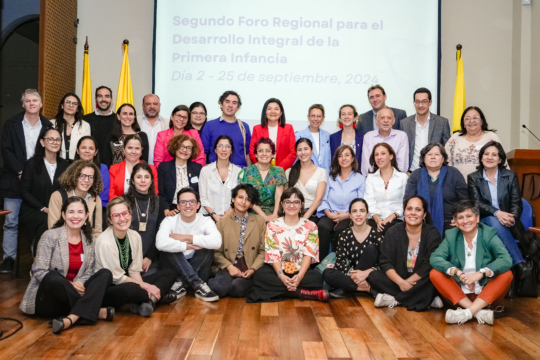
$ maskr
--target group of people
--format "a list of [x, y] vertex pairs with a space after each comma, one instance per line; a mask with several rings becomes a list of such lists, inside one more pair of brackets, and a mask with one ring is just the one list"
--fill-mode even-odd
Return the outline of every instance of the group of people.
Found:
[[507, 169], [505, 153], [479, 107], [467, 107], [461, 118], [462, 130], [450, 136], [449, 121], [430, 112], [431, 92], [422, 87], [413, 94], [416, 115], [407, 117], [405, 111], [387, 107], [385, 90], [378, 84], [367, 91], [372, 110], [359, 115], [353, 105], [343, 105], [339, 111], [339, 131], [331, 135], [320, 127], [326, 117], [323, 105], [315, 104], [308, 109], [308, 128], [296, 132], [286, 121], [283, 103], [274, 97], [264, 103], [260, 124], [251, 129], [235, 116], [242, 104], [239, 94], [227, 90], [219, 99], [222, 116], [208, 122], [204, 103], [175, 106], [168, 121], [160, 115], [159, 97], [151, 93], [143, 98], [143, 115], [139, 119], [133, 106], [125, 103], [112, 112], [112, 91], [103, 85], [96, 90], [97, 111], [83, 117], [79, 97], [71, 92], [62, 98], [57, 116], [51, 122], [40, 115], [41, 99], [36, 90], [27, 90], [22, 97], [24, 112], [6, 122], [1, 143], [5, 163], [0, 186], [5, 208], [10, 210], [4, 229], [4, 258], [0, 272], [11, 272], [16, 249], [18, 221], [31, 240], [35, 257], [30, 283], [20, 307], [25, 313], [53, 317], [53, 333], [60, 333], [78, 321], [93, 323], [98, 319], [111, 320], [122, 305], [143, 316], [150, 316], [158, 303], [172, 303], [192, 289], [197, 298], [211, 302], [225, 296], [246, 297], [248, 302], [263, 302], [294, 298], [325, 301], [363, 291], [373, 294], [376, 307], [401, 305], [415, 311], [443, 307], [443, 300], [459, 309], [447, 311], [446, 322], [462, 324], [474, 316], [481, 323], [493, 324], [493, 311], [485, 308], [503, 298], [512, 282], [511, 267], [519, 268], [524, 261], [517, 243], [526, 232], [520, 221], [522, 206], [517, 175]]

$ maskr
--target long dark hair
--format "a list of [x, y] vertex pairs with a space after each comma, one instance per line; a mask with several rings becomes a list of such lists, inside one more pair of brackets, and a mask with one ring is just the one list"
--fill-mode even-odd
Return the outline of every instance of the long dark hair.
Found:
[[378, 147], [382, 147], [386, 148], [391, 155], [393, 155], [393, 157], [391, 160], [391, 166], [395, 168], [397, 171], [401, 171], [400, 170], [397, 163], [396, 157], [397, 157], [395, 152], [391, 146], [389, 144], [385, 143], [377, 143], [373, 148], [370, 158], [370, 164], [373, 168], [372, 172], [370, 173], [375, 173], [379, 168], [375, 161], [375, 151]]
[[[95, 149], [96, 149], [96, 154], [93, 159], [94, 164], [100, 169], [101, 169], [101, 165], [99, 155], [99, 151], [97, 147], [97, 140], [92, 136], [87, 135], [80, 138], [77, 144], [76, 150], [77, 149], [78, 150], [83, 141], [88, 140], [89, 140], [93, 141]], [[81, 158], [77, 150], [75, 154], [74, 160], [80, 160]]]
[[286, 123], [286, 119], [283, 105], [279, 99], [275, 98], [271, 98], [267, 100], [263, 106], [261, 117], [261, 125], [264, 129], [268, 124], [268, 120], [266, 116], [266, 112], [269, 104], [272, 103], [277, 103], [280, 108], [282, 114], [279, 120], [279, 126], [284, 127]]
[[112, 133], [112, 140], [114, 143], [118, 143], [120, 138], [123, 134], [121, 121], [119, 120], [118, 116], [123, 108], [123, 107], [127, 106], [131, 108], [134, 112], [134, 120], [131, 126], [133, 130], [137, 133], [141, 131], [141, 129], [138, 123], [137, 118], [136, 110], [135, 110], [134, 106], [128, 103], [123, 103], [118, 109], [116, 113], [116, 118], [114, 121]]
[[[44, 167], [44, 163], [43, 159], [45, 156], [45, 147], [41, 145], [40, 140], [46, 142], [45, 138], [50, 131], [54, 131], [59, 132], [56, 128], [49, 126], [46, 130], [40, 133], [38, 140], [36, 143], [35, 151], [33, 156], [34, 160], [34, 164], [35, 170], [37, 174], [41, 174]], [[59, 150], [56, 154], [56, 161], [60, 160], [61, 145]], [[60, 133], [60, 139], [62, 139], [62, 135]]]
[[148, 197], [150, 204], [150, 210], [154, 211], [158, 196], [157, 197], [155, 186], [155, 181], [151, 167], [146, 163], [137, 163], [133, 168], [130, 179], [130, 185], [125, 197], [131, 208], [134, 208], [136, 195], [136, 193], [141, 194], [136, 190], [134, 182], [135, 176], [139, 170], [147, 171], [150, 175], [151, 179], [151, 184], [148, 190]]
[[496, 141], [491, 141], [487, 143], [480, 149], [478, 158], [479, 162], [478, 167], [477, 165], [477, 170], [484, 170], [484, 166], [482, 160], [482, 159], [487, 148], [491, 147], [495, 147], [498, 151], [498, 155], [500, 159], [498, 166], [499, 169], [503, 169], [506, 168], [506, 164], [507, 158], [504, 149], [500, 143]]
[[[204, 122], [201, 127], [201, 129], [204, 127], [207, 122], [207, 111], [206, 107], [202, 102], [196, 101], [197, 102], [193, 102], [189, 107], [189, 111], [190, 115], [194, 108], [198, 107], [202, 107], [204, 110], [205, 114], [205, 118]], [[191, 127], [192, 127], [191, 121], [188, 121]]]
[[[298, 180], [300, 176], [301, 166], [301, 162], [297, 161], [291, 168], [289, 175], [289, 181], [288, 186], [290, 187], [294, 187]], [[295, 147], [295, 151], [297, 151], [298, 146], [302, 143], [306, 143], [313, 151], [313, 146], [311, 140], [306, 138], [301, 138], [296, 141]]]
[[430, 214], [427, 202], [423, 197], [416, 195], [417, 196], [412, 196], [404, 200], [403, 205], [403, 209], [405, 213], [405, 211], [407, 206], [410, 201], [410, 200], [415, 199], [415, 198], [420, 200], [422, 204], [422, 207], [426, 216], [425, 217], [425, 223], [430, 224], [428, 225], [433, 225], [431, 214]]
[[468, 111], [472, 110], [476, 110], [479, 114], [482, 122], [481, 126], [481, 130], [485, 132], [487, 131], [496, 132], [496, 130], [494, 129], [489, 129], [488, 126], [486, 119], [484, 114], [480, 108], [475, 106], [468, 106], [463, 112], [460, 123], [461, 129], [459, 132], [459, 136], [463, 136], [467, 134], [467, 131], [464, 125], [464, 121], [465, 115]]
[[64, 103], [67, 97], [76, 97], [78, 105], [77, 106], [77, 110], [74, 115], [75, 120], [72, 126], [74, 126], [78, 123], [82, 123], [83, 109], [80, 98], [74, 93], [67, 93], [61, 100], [59, 104], [57, 113], [55, 117], [56, 123], [55, 127], [57, 128], [61, 135], [63, 134], [66, 126], [67, 126], [67, 122], [64, 118], [64, 110], [63, 106], [65, 107]]
[[359, 172], [359, 168], [358, 161], [353, 150], [351, 146], [347, 145], [342, 145], [337, 148], [331, 163], [330, 172], [330, 176], [334, 181], [341, 172], [341, 168], [339, 164], [339, 157], [344, 150], [349, 150], [353, 159], [352, 166], [352, 172]]
[[[83, 204], [85, 210], [85, 214], [89, 214], [89, 210], [85, 200], [80, 197], [76, 196], [72, 196], [64, 201], [60, 212], [65, 214], [69, 205], [73, 203], [78, 202]], [[89, 218], [87, 218], [81, 229], [86, 239], [86, 244], [91, 244], [93, 241], [92, 226], [90, 225]], [[58, 220], [53, 226], [52, 228], [58, 228], [65, 225], [65, 220], [61, 215]]]
[[191, 122], [191, 112], [189, 108], [185, 105], [177, 105], [172, 111], [169, 123], [169, 128], [173, 128], [173, 122], [172, 118], [177, 112], [182, 111], [186, 111], [188, 115], [188, 119], [185, 128], [184, 126], [184, 130], [188, 130], [193, 129]]

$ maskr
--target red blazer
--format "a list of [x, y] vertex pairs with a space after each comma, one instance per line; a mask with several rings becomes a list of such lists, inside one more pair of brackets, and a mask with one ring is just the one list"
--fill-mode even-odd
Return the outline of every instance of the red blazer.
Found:
[[[110, 178], [109, 201], [117, 197], [124, 195], [125, 191], [125, 181], [126, 161], [122, 161], [121, 163], [112, 165], [109, 170]], [[149, 165], [151, 167], [155, 185], [156, 193], [158, 192], [158, 175], [155, 166]]]
[[[278, 125], [276, 152], [275, 158], [276, 160], [276, 166], [282, 167], [285, 170], [291, 168], [297, 158], [295, 148], [296, 139], [293, 127], [289, 124], [285, 124], [284, 128]], [[249, 152], [250, 158], [253, 163], [258, 162], [254, 153], [254, 147], [260, 137], [265, 137], [269, 138], [268, 126], [263, 128], [261, 125], [256, 125], [253, 129]]]

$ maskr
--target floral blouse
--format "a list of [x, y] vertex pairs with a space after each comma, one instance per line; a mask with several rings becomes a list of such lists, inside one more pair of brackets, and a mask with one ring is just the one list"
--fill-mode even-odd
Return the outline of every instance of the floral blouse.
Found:
[[453, 166], [460, 171], [466, 180], [469, 174], [475, 171], [479, 163], [479, 151], [484, 145], [490, 141], [495, 141], [500, 142], [499, 138], [494, 132], [486, 131], [481, 139], [474, 143], [469, 142], [464, 136], [460, 136], [459, 132], [454, 133], [447, 142], [445, 146], [445, 149], [448, 154], [448, 158], [449, 166]]
[[271, 166], [265, 179], [263, 180], [257, 167], [254, 163], [253, 165], [245, 168], [239, 173], [238, 178], [239, 182], [245, 184], [245, 183], [253, 185], [258, 190], [261, 203], [260, 207], [266, 215], [272, 214], [274, 212], [275, 198], [275, 192], [277, 187], [282, 186], [287, 183], [287, 180], [283, 168], [276, 166]]
[[368, 245], [373, 244], [377, 246], [380, 244], [383, 239], [383, 234], [373, 228], [364, 241], [360, 243], [357, 241], [351, 228], [349, 228], [342, 231], [339, 236], [337, 246], [335, 268], [345, 274], [349, 275], [351, 271], [356, 268], [364, 250]]
[[318, 230], [316, 224], [302, 217], [296, 226], [290, 226], [285, 224], [283, 216], [274, 221], [267, 224], [265, 247], [265, 263], [271, 264], [275, 262], [281, 262], [283, 271], [289, 274], [294, 274], [300, 270], [304, 256], [311, 256], [311, 264], [319, 262], [319, 247]]

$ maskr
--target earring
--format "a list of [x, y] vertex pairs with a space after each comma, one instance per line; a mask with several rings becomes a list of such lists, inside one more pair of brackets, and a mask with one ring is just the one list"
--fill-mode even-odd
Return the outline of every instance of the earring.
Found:
[[343, 125], [341, 123], [339, 126], [340, 129], [343, 129]]
[[356, 127], [356, 123], [353, 123], [353, 128], [356, 129], [357, 125]]

